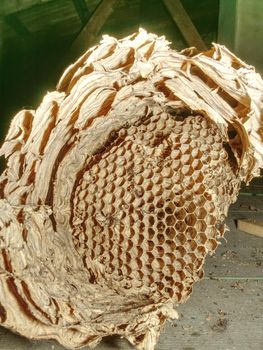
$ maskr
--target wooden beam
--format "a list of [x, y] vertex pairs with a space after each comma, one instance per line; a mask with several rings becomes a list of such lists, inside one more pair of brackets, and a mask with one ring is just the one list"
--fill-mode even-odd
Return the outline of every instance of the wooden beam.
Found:
[[73, 43], [70, 50], [76, 56], [80, 55], [83, 51], [87, 49], [91, 46], [95, 44], [98, 34], [101, 29], [106, 22], [109, 17], [112, 13], [115, 5], [118, 0], [102, 0], [94, 12], [91, 16], [88, 22], [81, 31], [76, 38]]
[[172, 18], [177, 26], [181, 32], [186, 42], [190, 46], [195, 46], [197, 49], [202, 51], [207, 49], [207, 48], [204, 42], [192, 21], [188, 14], [184, 8], [180, 0], [162, 0]]
[[24, 10], [35, 5], [40, 5], [56, 0], [15, 0], [17, 1], [11, 0], [1, 0], [0, 9], [0, 16], [6, 16], [11, 14], [17, 12]]
[[258, 236], [263, 238], [263, 222], [261, 221], [243, 220], [243, 219], [237, 221], [237, 228], [240, 230], [250, 234]]
[[89, 16], [90, 18], [90, 13], [87, 5], [85, 0], [72, 0], [75, 8], [78, 14], [81, 21], [84, 25], [87, 23]]

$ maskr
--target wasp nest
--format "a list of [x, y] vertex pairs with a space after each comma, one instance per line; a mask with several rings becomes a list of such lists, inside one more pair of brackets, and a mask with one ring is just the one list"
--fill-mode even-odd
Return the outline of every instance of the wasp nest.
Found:
[[2, 325], [29, 338], [52, 338], [71, 348], [96, 345], [104, 336], [117, 334], [125, 337], [139, 349], [153, 349], [165, 320], [178, 316], [174, 308], [189, 298], [194, 282], [203, 277], [203, 266], [206, 255], [214, 252], [225, 230], [224, 221], [230, 204], [236, 199], [242, 180], [249, 182], [263, 165], [262, 122], [262, 80], [255, 71], [222, 46], [214, 44], [212, 49], [201, 54], [190, 48], [181, 52], [171, 50], [165, 38], [141, 31], [120, 41], [106, 35], [99, 45], [89, 50], [64, 72], [56, 91], [46, 94], [38, 110], [22, 110], [13, 119], [0, 153], [7, 158], [7, 167], [0, 179], [1, 198], [0, 203], [0, 321]]

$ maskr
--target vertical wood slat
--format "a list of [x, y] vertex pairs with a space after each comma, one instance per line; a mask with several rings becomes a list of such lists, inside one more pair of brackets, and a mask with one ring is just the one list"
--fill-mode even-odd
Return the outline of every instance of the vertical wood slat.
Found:
[[184, 8], [180, 0], [163, 0], [163, 2], [174, 21], [177, 26], [181, 32], [187, 44], [191, 46], [195, 46], [198, 50], [207, 50], [206, 46], [204, 42], [192, 21], [188, 14]]
[[85, 0], [72, 0], [75, 8], [79, 16], [82, 23], [83, 24], [85, 25], [86, 24], [88, 19], [90, 16], [90, 12], [87, 5]]
[[91, 16], [88, 22], [81, 31], [77, 37], [74, 41], [71, 47], [71, 52], [76, 56], [80, 55], [84, 50], [88, 48], [95, 43], [96, 38], [99, 32], [109, 17], [112, 13], [117, 0], [102, 0], [94, 12]]

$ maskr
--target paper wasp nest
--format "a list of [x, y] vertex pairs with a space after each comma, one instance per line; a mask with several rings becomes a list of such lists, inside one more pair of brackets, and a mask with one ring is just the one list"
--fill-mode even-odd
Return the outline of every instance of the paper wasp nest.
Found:
[[97, 344], [106, 335], [117, 334], [125, 337], [139, 349], [152, 350], [166, 319], [176, 317], [175, 305], [186, 301], [192, 291], [193, 283], [203, 277], [203, 266], [206, 255], [214, 252], [225, 230], [224, 221], [230, 204], [236, 199], [242, 180], [249, 182], [263, 165], [262, 106], [263, 83], [252, 67], [247, 65], [222, 46], [214, 44], [212, 49], [203, 53], [190, 49], [179, 52], [171, 50], [165, 38], [141, 31], [120, 41], [106, 35], [99, 45], [90, 49], [64, 72], [56, 91], [46, 94], [38, 110], [22, 110], [13, 119], [0, 153], [7, 158], [7, 167], [0, 179], [0, 321], [2, 325], [29, 338], [52, 338], [71, 348]]

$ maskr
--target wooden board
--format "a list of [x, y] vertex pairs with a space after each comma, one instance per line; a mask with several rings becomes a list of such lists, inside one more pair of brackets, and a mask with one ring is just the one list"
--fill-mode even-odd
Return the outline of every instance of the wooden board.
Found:
[[247, 233], [258, 236], [263, 238], [263, 221], [253, 221], [248, 219], [244, 220], [243, 219], [237, 221], [237, 225], [238, 229]]

